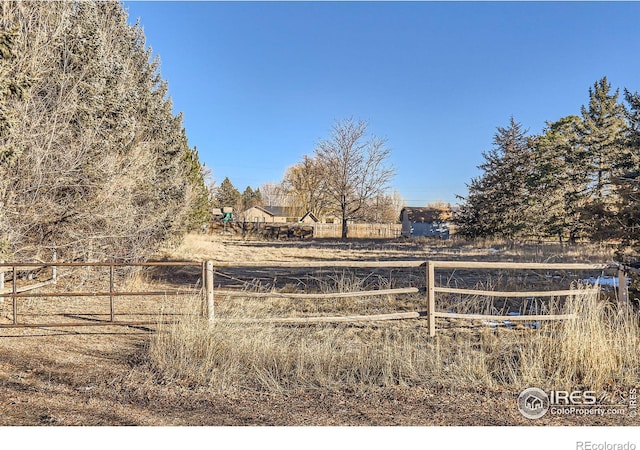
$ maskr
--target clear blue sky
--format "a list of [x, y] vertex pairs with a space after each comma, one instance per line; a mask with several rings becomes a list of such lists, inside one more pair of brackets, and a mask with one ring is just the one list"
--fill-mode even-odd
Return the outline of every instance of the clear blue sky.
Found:
[[317, 141], [329, 137], [334, 121], [350, 117], [369, 121], [369, 132], [387, 139], [397, 173], [393, 185], [412, 207], [438, 200], [456, 202], [455, 195], [466, 195], [466, 183], [479, 174], [477, 167], [482, 161], [481, 152], [490, 149], [497, 126], [506, 126], [512, 116], [532, 133], [540, 133], [546, 122], [580, 112], [580, 107], [588, 102], [588, 88], [605, 75], [615, 88], [640, 91], [640, 2], [534, 2], [158, 2], [124, 2], [132, 23], [139, 19], [154, 54], [160, 56], [162, 77], [167, 81], [175, 112], [182, 112], [190, 145], [198, 148], [202, 161], [210, 168], [219, 184], [227, 175], [239, 191], [270, 181], [279, 182], [286, 168], [298, 162], [304, 154], [312, 154]]

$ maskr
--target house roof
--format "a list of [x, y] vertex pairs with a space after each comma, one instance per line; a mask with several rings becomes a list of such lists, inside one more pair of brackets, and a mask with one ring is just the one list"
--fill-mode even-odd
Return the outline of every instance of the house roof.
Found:
[[313, 213], [309, 211], [300, 218], [300, 222], [304, 221], [307, 217], [311, 218], [314, 222], [318, 222], [319, 220]]
[[448, 220], [451, 216], [451, 209], [441, 209], [430, 207], [406, 207], [402, 209], [401, 216], [401, 222], [406, 210], [408, 219], [411, 222], [432, 222]]
[[260, 210], [269, 215], [275, 217], [293, 217], [298, 215], [295, 213], [295, 209], [290, 207], [274, 206], [257, 206], [256, 204], [255, 208]]

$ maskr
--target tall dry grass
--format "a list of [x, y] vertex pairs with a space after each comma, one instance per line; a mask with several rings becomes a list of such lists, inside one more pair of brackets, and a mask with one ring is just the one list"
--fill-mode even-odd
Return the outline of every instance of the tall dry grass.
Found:
[[567, 311], [576, 315], [577, 319], [550, 325], [542, 332], [535, 334], [527, 345], [523, 347], [519, 354], [521, 360], [518, 366], [521, 381], [531, 383], [545, 380], [553, 385], [562, 387], [581, 386], [593, 388], [602, 388], [618, 386], [636, 386], [640, 380], [640, 315], [629, 305], [620, 305], [601, 299], [597, 287], [581, 290], [580, 295], [570, 298], [565, 306]]
[[583, 387], [602, 389], [637, 385], [640, 380], [640, 326], [638, 312], [601, 301], [597, 289], [582, 289], [564, 305], [564, 312], [575, 314], [577, 319], [555, 323], [542, 323], [539, 329], [465, 328], [440, 329], [435, 338], [429, 338], [425, 320], [357, 324], [284, 325], [265, 322], [246, 322], [247, 315], [264, 318], [269, 315], [264, 300], [244, 300], [243, 307], [220, 311], [213, 325], [192, 312], [198, 310], [198, 303], [189, 306], [189, 312], [179, 322], [161, 327], [150, 343], [149, 363], [163, 381], [222, 390], [247, 389], [273, 391], [321, 388], [358, 388], [423, 385], [468, 386], [507, 386], [520, 388], [533, 385], [552, 388]]

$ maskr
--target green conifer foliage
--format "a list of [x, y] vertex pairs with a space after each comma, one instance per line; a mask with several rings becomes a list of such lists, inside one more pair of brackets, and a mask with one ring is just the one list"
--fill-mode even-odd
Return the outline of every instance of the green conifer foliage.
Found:
[[242, 197], [239, 191], [233, 185], [227, 176], [216, 190], [215, 195], [214, 193], [215, 205], [219, 208], [230, 207], [234, 208], [234, 212], [237, 214], [242, 207]]
[[480, 178], [473, 179], [469, 186], [469, 194], [464, 200], [457, 217], [460, 233], [468, 237], [487, 237], [496, 236], [512, 240], [526, 233], [529, 199], [528, 183], [531, 171], [531, 143], [521, 125], [511, 118], [509, 127], [498, 127], [493, 141], [494, 147], [487, 152], [483, 152], [484, 162], [478, 167], [484, 171]]
[[584, 161], [586, 151], [578, 144], [577, 129], [582, 119], [577, 116], [567, 116], [547, 125], [542, 135], [536, 138], [533, 163], [534, 171], [529, 183], [534, 207], [531, 212], [533, 222], [542, 224], [541, 237], [556, 236], [561, 244], [564, 239], [574, 242], [583, 235], [582, 213], [586, 204], [588, 179], [589, 174]]
[[161, 78], [158, 59], [152, 59], [141, 27], [128, 25], [126, 12], [118, 1], [30, 2], [2, 2], [0, 29], [18, 29], [13, 45], [15, 78], [29, 80], [22, 101], [12, 101], [8, 113], [21, 118], [4, 138], [7, 143], [22, 150], [6, 174], [9, 181], [0, 199], [6, 207], [2, 238], [8, 245], [10, 254], [16, 258], [33, 257], [55, 244], [67, 258], [137, 260], [148, 258], [165, 240], [178, 238], [203, 217], [208, 194], [196, 150], [189, 148], [181, 117], [173, 113], [167, 85]]
[[605, 77], [595, 83], [593, 87], [589, 89], [589, 103], [588, 107], [583, 106], [581, 110], [582, 120], [577, 128], [580, 143], [585, 149], [584, 163], [590, 174], [589, 193], [589, 201], [585, 208], [584, 220], [590, 236], [596, 239], [605, 239], [615, 235], [615, 215], [616, 193], [613, 184], [617, 162], [621, 160], [625, 152], [624, 140], [627, 126], [624, 106], [618, 101], [619, 91], [611, 92], [611, 85]]
[[500, 237], [510, 239], [543, 239], [551, 237], [572, 242], [585, 238], [596, 240], [612, 239], [633, 242], [639, 229], [638, 178], [640, 171], [640, 97], [625, 90], [629, 111], [618, 101], [619, 91], [613, 91], [605, 76], [589, 89], [589, 105], [581, 107], [581, 116], [568, 116], [547, 124], [541, 135], [527, 137], [513, 118], [508, 128], [499, 128], [494, 139], [494, 148], [483, 154], [485, 161], [479, 168], [483, 171], [481, 176], [472, 180], [467, 197], [460, 197], [463, 201], [456, 218], [459, 224], [460, 233], [468, 237]]
[[616, 166], [616, 175], [614, 182], [618, 196], [616, 224], [617, 236], [621, 241], [620, 249], [621, 259], [625, 262], [636, 264], [640, 261], [640, 94], [625, 90], [625, 98], [629, 106], [627, 115], [629, 126], [625, 148], [624, 157], [619, 160]]

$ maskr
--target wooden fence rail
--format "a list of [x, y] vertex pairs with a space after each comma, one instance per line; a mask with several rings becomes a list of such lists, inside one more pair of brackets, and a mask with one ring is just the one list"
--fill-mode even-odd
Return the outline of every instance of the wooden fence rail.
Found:
[[628, 298], [625, 271], [617, 264], [554, 263], [526, 263], [502, 262], [452, 261], [427, 261], [427, 316], [430, 336], [435, 336], [436, 317], [472, 320], [517, 321], [564, 320], [574, 318], [574, 315], [533, 315], [509, 316], [466, 314], [444, 313], [435, 311], [436, 293], [456, 293], [466, 295], [474, 295], [494, 297], [517, 297], [521, 298], [534, 297], [553, 297], [574, 295], [578, 292], [574, 290], [526, 291], [511, 292], [474, 289], [463, 289], [435, 286], [435, 272], [436, 268], [459, 269], [473, 269], [477, 270], [488, 269], [527, 270], [563, 270], [568, 271], [603, 270], [614, 268], [618, 268], [618, 298], [623, 301]]
[[[73, 263], [54, 261], [50, 263], [0, 263], [0, 275], [9, 272], [13, 274], [11, 288], [0, 291], [0, 298], [11, 298], [13, 305], [12, 324], [0, 324], [0, 328], [7, 327], [41, 327], [80, 326], [73, 323], [50, 323], [30, 324], [20, 323], [18, 319], [18, 300], [27, 297], [37, 298], [50, 297], [105, 297], [109, 299], [109, 321], [95, 321], [94, 325], [125, 325], [129, 323], [115, 320], [114, 298], [124, 296], [201, 295], [203, 300], [203, 313], [212, 323], [215, 319], [214, 298], [230, 297], [312, 299], [344, 298], [421, 293], [425, 295], [426, 311], [400, 312], [385, 314], [295, 318], [245, 319], [250, 322], [267, 321], [275, 323], [294, 323], [351, 322], [426, 318], [430, 337], [436, 334], [436, 318], [476, 320], [511, 321], [565, 320], [574, 317], [570, 315], [533, 315], [511, 316], [445, 313], [436, 311], [436, 294], [443, 293], [492, 297], [551, 297], [576, 295], [576, 290], [525, 291], [515, 291], [502, 292], [483, 289], [462, 289], [436, 285], [435, 270], [452, 269], [484, 270], [490, 269], [525, 270], [602, 271], [613, 268], [618, 270], [618, 297], [623, 301], [628, 298], [626, 291], [626, 272], [624, 267], [617, 264], [533, 263], [403, 260], [398, 261], [307, 261], [285, 262], [276, 261], [233, 263], [208, 261], [204, 262], [184, 261], [172, 262], [122, 263], [97, 262], [93, 263]], [[275, 268], [327, 268], [331, 267], [370, 268], [424, 268], [425, 288], [412, 287], [328, 293], [291, 293], [274, 291], [262, 292], [214, 288], [215, 269], [232, 267], [264, 269]], [[114, 280], [114, 268], [133, 267], [199, 267], [201, 289], [164, 290], [130, 292], [116, 290]], [[100, 267], [109, 269], [109, 288], [104, 290], [91, 292], [32, 292], [53, 283], [48, 280], [35, 287], [17, 286], [18, 271], [38, 270], [52, 268], [54, 275], [60, 267]], [[158, 323], [135, 321], [132, 325], [151, 324]]]
[[378, 289], [378, 290], [359, 291], [335, 293], [297, 293], [275, 292], [258, 292], [231, 290], [215, 290], [216, 295], [222, 296], [233, 297], [260, 298], [280, 298], [303, 299], [321, 299], [344, 298], [352, 298], [373, 296], [382, 295], [405, 294], [415, 294], [420, 292], [420, 288], [410, 287], [408, 288]]
[[269, 292], [257, 292], [234, 290], [216, 290], [215, 295], [223, 297], [309, 299], [346, 298], [381, 295], [426, 293], [426, 311], [370, 315], [322, 317], [254, 319], [238, 320], [246, 322], [297, 323], [309, 323], [390, 320], [412, 318], [426, 318], [428, 322], [429, 336], [436, 336], [436, 318], [474, 320], [517, 321], [566, 320], [576, 317], [570, 314], [509, 316], [495, 315], [446, 313], [436, 311], [436, 293], [442, 293], [494, 297], [512, 297], [516, 298], [539, 297], [555, 297], [576, 295], [577, 290], [524, 291], [494, 291], [479, 289], [462, 289], [435, 285], [435, 269], [471, 269], [475, 270], [492, 269], [521, 270], [602, 271], [613, 268], [618, 268], [619, 286], [619, 298], [624, 300], [626, 289], [624, 270], [616, 264], [564, 263], [524, 263], [502, 262], [452, 261], [421, 261], [330, 261], [280, 262], [214, 263], [216, 267], [289, 267], [293, 268], [308, 267], [396, 268], [401, 267], [406, 268], [425, 267], [426, 287], [421, 289], [415, 287], [335, 293], [289, 293], [273, 291]]

